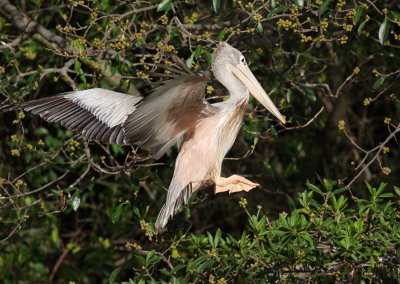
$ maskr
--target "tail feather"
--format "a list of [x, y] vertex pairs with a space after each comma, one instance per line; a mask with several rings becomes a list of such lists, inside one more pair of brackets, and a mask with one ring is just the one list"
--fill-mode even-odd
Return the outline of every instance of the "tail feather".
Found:
[[187, 204], [188, 201], [193, 192], [192, 183], [189, 183], [180, 193], [178, 197], [176, 199], [170, 200], [169, 196], [167, 196], [167, 200], [165, 204], [163, 206], [158, 215], [155, 225], [156, 230], [158, 231], [162, 231], [165, 227], [170, 219], [172, 219], [174, 215], [178, 213], [178, 212], [181, 208], [183, 204]]

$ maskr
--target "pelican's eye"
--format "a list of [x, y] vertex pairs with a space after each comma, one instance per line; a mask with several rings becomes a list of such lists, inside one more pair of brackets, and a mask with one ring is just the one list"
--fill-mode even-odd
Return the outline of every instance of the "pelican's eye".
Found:
[[242, 64], [247, 65], [246, 61], [244, 57], [245, 56], [241, 56], [240, 61]]

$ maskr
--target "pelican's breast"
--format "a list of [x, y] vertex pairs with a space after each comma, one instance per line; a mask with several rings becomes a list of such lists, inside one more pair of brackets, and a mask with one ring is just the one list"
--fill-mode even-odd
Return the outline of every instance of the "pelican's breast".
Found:
[[213, 141], [213, 145], [216, 149], [216, 153], [214, 166], [212, 170], [211, 177], [219, 177], [221, 173], [221, 169], [223, 160], [225, 156], [231, 148], [236, 139], [239, 131], [242, 125], [243, 119], [248, 103], [248, 99], [244, 99], [239, 101], [234, 104], [226, 104], [221, 106], [219, 114], [219, 123], [217, 127]]
[[244, 99], [237, 102], [234, 107], [227, 108], [227, 113], [224, 114], [224, 117], [220, 126], [219, 140], [219, 144], [221, 148], [223, 156], [225, 156], [232, 146], [235, 140], [242, 125], [243, 119], [248, 103], [248, 99]]

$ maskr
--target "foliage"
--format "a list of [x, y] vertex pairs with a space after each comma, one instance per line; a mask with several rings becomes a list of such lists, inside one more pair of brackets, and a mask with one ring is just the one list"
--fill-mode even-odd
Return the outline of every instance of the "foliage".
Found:
[[[248, 224], [240, 236], [235, 237], [218, 229], [213, 233], [209, 232], [202, 234], [189, 233], [179, 229], [165, 236], [158, 236], [154, 242], [151, 250], [144, 250], [139, 243], [129, 241], [118, 249], [125, 251], [126, 258], [110, 275], [110, 283], [123, 276], [117, 276], [121, 271], [126, 270], [130, 283], [143, 283], [156, 280], [167, 283], [190, 283], [194, 281], [214, 283], [223, 283], [241, 281], [245, 283], [261, 280], [268, 282], [293, 282], [303, 280], [323, 282], [338, 281], [342, 282], [349, 281], [358, 282], [362, 279], [394, 281], [399, 278], [398, 266], [400, 262], [400, 229], [398, 212], [400, 204], [400, 188], [396, 188], [396, 194], [385, 192], [385, 183], [376, 188], [366, 183], [369, 193], [368, 199], [349, 200], [343, 194], [344, 189], [335, 187], [331, 181], [326, 181], [323, 189], [311, 184], [307, 184], [308, 190], [301, 193], [298, 199], [300, 206], [289, 214], [282, 212], [272, 223], [259, 205], [256, 214], [250, 214], [247, 208], [246, 200], [242, 198], [240, 205], [248, 215]], [[8, 272], [3, 270], [2, 277], [8, 279], [10, 271], [24, 270], [25, 279], [43, 281], [49, 272], [41, 262], [36, 262], [44, 255], [39, 255], [33, 259], [28, 248], [23, 243], [6, 247], [0, 259], [2, 266], [9, 268]], [[93, 242], [89, 241], [82, 247], [75, 243], [68, 243], [67, 248], [74, 256], [82, 255], [84, 259], [100, 268], [106, 267], [106, 260], [113, 254], [109, 240], [100, 237]], [[94, 267], [84, 265], [78, 273], [64, 271], [66, 279], [79, 282], [88, 278], [87, 272], [93, 273]], [[43, 239], [36, 245], [52, 249], [59, 246], [58, 231], [55, 227], [51, 234], [51, 238]], [[18, 252], [18, 260], [16, 265], [16, 247]], [[107, 272], [103, 271], [102, 276], [106, 278]], [[133, 267], [134, 274], [128, 272]]]
[[[1, 114], [0, 143], [0, 274], [5, 283], [51, 282], [62, 283], [73, 281], [79, 283], [162, 280], [166, 282], [224, 282], [328, 281], [399, 280], [399, 196], [400, 152], [398, 146], [400, 100], [399, 91], [400, 6], [394, 1], [264, 0], [246, 1], [122, 1], [0, 0], [0, 93], [2, 102], [18, 102], [53, 95], [73, 89], [100, 87], [123, 91], [130, 94], [146, 94], [179, 67], [175, 54], [193, 71], [206, 70], [210, 65], [212, 49], [218, 41], [225, 40], [243, 52], [253, 72], [286, 116], [288, 123], [281, 126], [251, 98], [243, 129], [223, 166], [223, 175], [243, 174], [262, 185], [244, 198], [242, 194], [213, 196], [212, 189], [196, 195], [169, 225], [168, 232], [157, 235], [153, 228], [155, 218], [165, 199], [165, 191], [171, 178], [177, 150], [173, 147], [159, 162], [149, 159], [146, 152], [138, 148], [96, 144], [60, 126], [46, 123], [31, 114], [20, 112]], [[224, 99], [225, 90], [213, 80], [207, 88], [208, 99], [213, 102]], [[380, 187], [364, 185], [363, 180]]]
[[235, 282], [240, 280], [244, 283], [255, 282], [260, 279], [268, 282], [297, 281], [306, 279], [321, 282], [339, 281], [344, 282], [351, 280], [358, 283], [362, 279], [368, 279], [373, 281], [398, 279], [398, 273], [400, 241], [400, 228], [396, 214], [399, 205], [400, 194], [391, 201], [393, 194], [384, 192], [385, 184], [381, 184], [377, 189], [367, 184], [370, 199], [357, 199], [350, 203], [341, 193], [343, 188], [335, 189], [327, 181], [327, 188], [323, 190], [309, 183], [309, 190], [300, 194], [299, 199], [301, 206], [290, 214], [280, 213], [279, 218], [271, 223], [259, 206], [256, 215], [248, 215], [248, 226], [241, 236], [236, 238], [229, 234], [223, 235], [219, 229], [213, 234], [209, 232], [200, 235], [186, 234], [170, 243], [160, 240], [161, 247], [169, 244], [168, 250], [171, 258], [166, 260], [157, 250], [144, 251], [136, 247], [133, 252], [136, 257], [134, 268], [138, 269], [134, 281], [150, 280], [155, 277], [166, 282], [187, 283], [198, 280], [211, 283]]

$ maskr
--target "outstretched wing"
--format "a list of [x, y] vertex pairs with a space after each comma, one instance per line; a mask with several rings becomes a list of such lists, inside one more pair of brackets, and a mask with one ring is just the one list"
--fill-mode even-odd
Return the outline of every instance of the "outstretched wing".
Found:
[[16, 106], [37, 115], [49, 122], [60, 122], [64, 127], [82, 132], [83, 136], [93, 140], [108, 143], [115, 143], [123, 145], [127, 144], [124, 138], [124, 132], [122, 125], [130, 114], [136, 110], [136, 105], [144, 98], [129, 95], [99, 88], [95, 88], [82, 91], [76, 91], [59, 95], [26, 102]]
[[176, 143], [183, 134], [189, 129], [195, 126], [199, 119], [209, 116], [215, 112], [214, 108], [204, 99], [206, 86], [209, 79], [209, 73], [202, 76], [192, 75], [183, 75], [176, 79], [170, 81], [156, 90], [139, 104], [137, 109], [129, 115], [123, 125], [126, 141], [131, 144], [137, 144], [149, 149], [155, 158], [161, 157], [169, 147]]
[[81, 132], [86, 138], [106, 143], [114, 143], [123, 145], [132, 144], [138, 145], [150, 150], [152, 156], [158, 159], [173, 145], [179, 140], [189, 128], [193, 127], [200, 118], [208, 116], [214, 112], [214, 108], [204, 99], [206, 86], [209, 79], [209, 72], [202, 76], [192, 74], [184, 75], [169, 81], [157, 89], [146, 98], [128, 95], [104, 89], [96, 88], [83, 91], [76, 91], [55, 96], [22, 103], [16, 106], [37, 115], [49, 122], [60, 122], [64, 127]]

